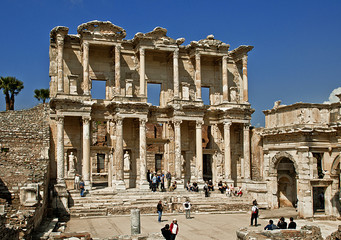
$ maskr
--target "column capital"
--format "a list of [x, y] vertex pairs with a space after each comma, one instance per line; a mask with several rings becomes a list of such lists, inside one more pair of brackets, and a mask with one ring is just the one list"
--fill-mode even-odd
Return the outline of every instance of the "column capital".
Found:
[[196, 52], [195, 55], [195, 59], [198, 61], [200, 61], [201, 55], [199, 52]]
[[228, 60], [228, 56], [226, 55], [225, 54], [222, 58], [223, 61], [227, 61]]
[[139, 118], [140, 125], [141, 127], [145, 127], [147, 120], [146, 118]]
[[141, 55], [144, 56], [145, 54], [145, 48], [140, 47], [142, 48], [139, 49], [140, 57]]
[[230, 128], [230, 127], [232, 124], [232, 122], [228, 120], [225, 120], [223, 121], [224, 127]]
[[174, 125], [174, 126], [179, 127], [181, 125], [182, 121], [183, 120], [176, 119], [172, 120], [172, 121]]
[[244, 129], [245, 130], [249, 130], [250, 126], [250, 123], [244, 123], [244, 127], [243, 125]]
[[196, 128], [202, 128], [202, 126], [204, 123], [204, 121], [202, 120], [196, 120]]
[[242, 60], [243, 64], [247, 64], [248, 59], [248, 55], [244, 55], [242, 58]]
[[57, 44], [57, 46], [64, 46], [64, 35], [60, 34], [57, 34], [56, 40]]
[[91, 117], [89, 116], [83, 116], [82, 119], [83, 124], [89, 124], [91, 120]]
[[62, 124], [64, 123], [64, 116], [56, 116], [55, 121], [56, 119], [57, 123]]
[[174, 50], [173, 57], [174, 58], [178, 58], [179, 56], [179, 48], [177, 48]]
[[122, 126], [123, 120], [123, 118], [121, 117], [117, 117], [115, 120], [117, 126]]
[[116, 45], [115, 47], [115, 51], [121, 51], [121, 45]]
[[88, 44], [90, 43], [86, 41], [82, 43], [83, 49], [86, 49], [84, 48], [88, 49], [90, 44]]

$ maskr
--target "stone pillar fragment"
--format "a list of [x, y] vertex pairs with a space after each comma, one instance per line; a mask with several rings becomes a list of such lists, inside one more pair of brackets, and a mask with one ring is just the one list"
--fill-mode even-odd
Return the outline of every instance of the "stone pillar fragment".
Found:
[[243, 156], [244, 162], [244, 178], [246, 179], [250, 179], [251, 175], [250, 160], [250, 139], [249, 124], [244, 124], [243, 137], [243, 142], [244, 158]]
[[82, 176], [85, 184], [85, 188], [89, 189], [91, 188], [90, 175], [91, 172], [90, 167], [90, 121], [91, 121], [90, 117], [83, 117], [83, 154], [82, 165], [83, 163], [82, 170]]
[[244, 102], [248, 102], [248, 84], [247, 67], [247, 62], [248, 56], [246, 55], [244, 56], [243, 56], [242, 60], [243, 72], [242, 70], [243, 74], [243, 100]]
[[85, 95], [90, 95], [90, 87], [89, 70], [89, 43], [87, 42], [83, 42], [83, 90]]
[[141, 233], [140, 226], [140, 210], [138, 209], [131, 209], [131, 235], [141, 234], [139, 233]]
[[225, 152], [224, 156], [225, 168], [225, 178], [226, 180], [230, 180], [231, 178], [231, 169], [232, 165], [231, 162], [231, 148], [230, 141], [231, 143], [230, 134], [230, 128], [232, 124], [230, 121], [225, 121], [224, 124], [224, 148]]
[[180, 180], [181, 178], [181, 125], [182, 121], [180, 120], [175, 120], [173, 121], [174, 125], [175, 145], [175, 178], [176, 180]]
[[201, 100], [201, 57], [199, 53], [196, 53], [195, 56], [195, 61], [196, 67], [195, 72], [195, 76], [196, 94], [196, 100], [202, 101]]
[[146, 119], [141, 118], [140, 121], [139, 133], [140, 139], [140, 183], [140, 189], [149, 189], [149, 185], [146, 178], [146, 172], [147, 174], [146, 168], [147, 164], [146, 140]]
[[179, 50], [178, 48], [174, 51], [173, 58], [173, 68], [174, 92], [174, 97], [175, 99], [179, 98], [179, 69], [178, 62], [179, 54]]
[[57, 34], [57, 91], [60, 93], [64, 93], [64, 80], [63, 63], [63, 59], [64, 41], [64, 35], [60, 34]]
[[123, 150], [123, 119], [119, 118], [116, 121], [116, 147], [115, 151], [116, 167], [116, 189], [118, 189], [125, 190], [124, 177], [124, 170], [123, 165], [124, 167]]
[[203, 180], [203, 161], [202, 142], [202, 127], [203, 121], [196, 121], [196, 162], [197, 174], [197, 178], [198, 182], [202, 182]]
[[120, 95], [120, 91], [121, 85], [120, 87], [121, 74], [120, 70], [121, 66], [121, 60], [120, 62], [121, 54], [121, 45], [120, 47], [119, 45], [115, 47], [115, 93], [116, 95]]
[[141, 48], [140, 49], [140, 94], [141, 96], [145, 96], [145, 49]]
[[60, 116], [58, 116], [56, 120], [57, 124], [57, 183], [65, 183], [64, 176], [64, 117]]
[[229, 92], [228, 77], [227, 59], [227, 56], [223, 56], [222, 59], [222, 76], [223, 92], [223, 101], [228, 101]]

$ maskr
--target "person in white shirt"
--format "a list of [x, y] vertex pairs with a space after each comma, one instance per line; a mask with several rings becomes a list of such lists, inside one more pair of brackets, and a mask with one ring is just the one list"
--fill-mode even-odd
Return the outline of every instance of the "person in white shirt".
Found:
[[190, 214], [191, 204], [189, 200], [187, 199], [183, 204], [184, 209], [186, 214], [186, 219], [190, 219]]
[[171, 240], [175, 240], [177, 233], [178, 235], [179, 227], [177, 223], [177, 220], [175, 219], [173, 219], [173, 221], [170, 225], [171, 236]]

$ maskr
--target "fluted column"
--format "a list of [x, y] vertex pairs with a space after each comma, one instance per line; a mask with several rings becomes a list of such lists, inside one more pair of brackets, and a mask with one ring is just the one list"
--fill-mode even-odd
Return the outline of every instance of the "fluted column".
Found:
[[178, 48], [174, 51], [173, 58], [173, 68], [174, 92], [174, 97], [175, 99], [179, 98], [179, 69], [178, 62], [179, 54], [179, 50]]
[[145, 49], [141, 48], [140, 49], [140, 94], [141, 96], [145, 96]]
[[90, 87], [89, 70], [89, 43], [87, 42], [83, 42], [83, 90], [85, 95], [90, 95]]
[[242, 60], [243, 72], [242, 70], [243, 74], [243, 100], [246, 102], [248, 102], [248, 84], [247, 67], [247, 62], [248, 56], [246, 55], [244, 56], [243, 56]]
[[180, 180], [181, 178], [181, 125], [182, 121], [180, 120], [175, 120], [173, 121], [174, 125], [175, 145], [175, 178], [176, 180]]
[[121, 88], [120, 84], [121, 74], [120, 70], [121, 66], [121, 60], [120, 62], [121, 56], [121, 46], [117, 45], [115, 48], [115, 93], [116, 95], [120, 95], [120, 88]]
[[197, 174], [197, 178], [198, 182], [202, 182], [203, 180], [203, 161], [202, 142], [202, 127], [203, 121], [196, 121], [196, 162]]
[[229, 88], [228, 83], [228, 76], [227, 59], [228, 59], [227, 56], [223, 56], [222, 59], [222, 76], [223, 92], [223, 99], [224, 101], [228, 101]]
[[84, 117], [82, 118], [83, 124], [83, 154], [82, 165], [83, 163], [82, 170], [82, 175], [85, 185], [87, 188], [91, 188], [90, 175], [91, 172], [90, 167], [90, 119], [91, 121], [90, 117]]
[[231, 143], [230, 136], [230, 128], [232, 124], [230, 121], [225, 121], [224, 124], [224, 152], [225, 172], [225, 179], [231, 179], [231, 165], [232, 167], [231, 160], [231, 148], [230, 141]]
[[58, 116], [56, 120], [57, 126], [57, 183], [65, 183], [64, 176], [64, 117], [60, 116]]
[[195, 72], [195, 76], [196, 94], [196, 100], [200, 100], [202, 99], [201, 94], [201, 57], [199, 53], [196, 53], [195, 56], [195, 61], [196, 67]]
[[249, 128], [249, 124], [244, 124], [244, 131], [243, 129], [244, 135], [243, 139], [244, 147], [244, 178], [246, 179], [250, 179], [251, 174], [250, 161], [250, 137]]
[[141, 118], [140, 121], [139, 131], [140, 141], [140, 147], [139, 145], [140, 151], [140, 189], [147, 189], [149, 188], [149, 184], [147, 182], [146, 175], [147, 171], [146, 168], [147, 164], [146, 141], [146, 123], [147, 119]]
[[64, 35], [60, 34], [58, 34], [57, 37], [57, 90], [59, 93], [63, 93], [64, 91], [64, 80], [63, 63], [63, 59], [64, 41]]
[[121, 181], [123, 181], [124, 177], [123, 158], [123, 119], [119, 118], [116, 121], [116, 147], [115, 151], [116, 165], [116, 169], [117, 171], [116, 176], [116, 180]]

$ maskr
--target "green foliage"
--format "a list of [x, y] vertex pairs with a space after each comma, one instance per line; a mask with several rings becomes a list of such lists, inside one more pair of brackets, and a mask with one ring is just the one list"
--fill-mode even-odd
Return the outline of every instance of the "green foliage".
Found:
[[24, 87], [23, 82], [19, 80], [14, 77], [9, 76], [7, 77], [1, 77], [0, 80], [0, 89], [2, 89], [4, 94], [5, 94], [6, 106], [6, 110], [14, 110], [14, 96], [18, 94]]
[[34, 92], [35, 93], [34, 97], [37, 98], [38, 101], [42, 100], [44, 104], [46, 100], [49, 99], [49, 95], [50, 95], [49, 89], [35, 89]]

